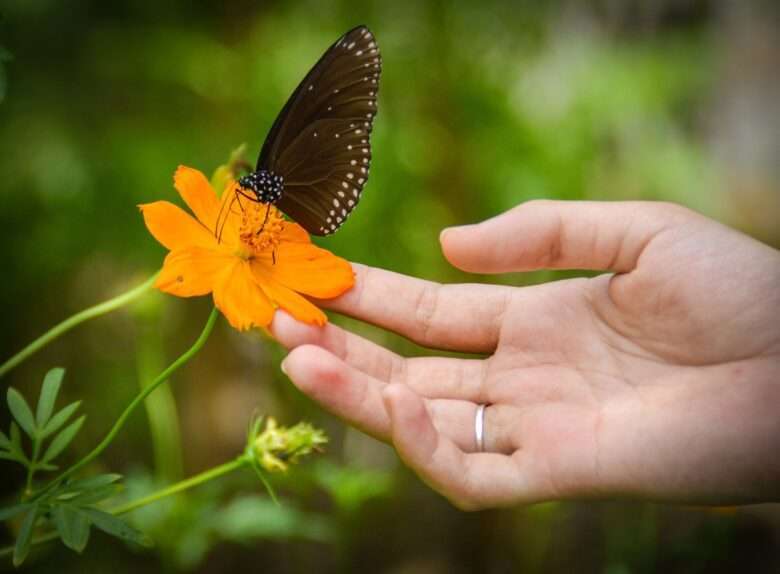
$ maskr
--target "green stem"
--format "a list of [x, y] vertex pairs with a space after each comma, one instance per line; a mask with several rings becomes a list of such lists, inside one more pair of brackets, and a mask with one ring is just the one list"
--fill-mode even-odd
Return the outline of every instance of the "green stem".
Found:
[[15, 367], [55, 339], [81, 323], [87, 320], [106, 314], [131, 302], [149, 290], [157, 276], [156, 274], [142, 284], [122, 294], [73, 315], [52, 328], [14, 355], [0, 366], [0, 378]]
[[121, 515], [152, 503], [164, 498], [196, 486], [229, 473], [248, 464], [249, 460], [246, 455], [242, 455], [233, 460], [176, 483], [149, 495], [115, 508], [110, 511], [113, 515]]
[[36, 498], [49, 491], [64, 480], [69, 477], [99, 456], [111, 443], [132, 413], [144, 400], [150, 394], [161, 384], [165, 382], [175, 371], [191, 359], [204, 345], [212, 331], [218, 316], [218, 310], [213, 308], [204, 328], [200, 335], [190, 349], [180, 356], [153, 381], [142, 390], [125, 409], [104, 439], [89, 453], [54, 479], [45, 487], [35, 494]]
[[[243, 454], [235, 459], [194, 476], [176, 483], [142, 498], [127, 503], [107, 511], [115, 516], [127, 513], [165, 498], [230, 473], [250, 463], [249, 455]], [[35, 537], [32, 541], [32, 546], [58, 539], [58, 533], [54, 531]], [[0, 549], [0, 558], [11, 556], [14, 550], [13, 546]]]
[[32, 457], [28, 469], [25, 489], [23, 495], [24, 499], [32, 493], [32, 481], [35, 470], [35, 467], [38, 459], [41, 443], [41, 442], [37, 432], [33, 442], [33, 448]]

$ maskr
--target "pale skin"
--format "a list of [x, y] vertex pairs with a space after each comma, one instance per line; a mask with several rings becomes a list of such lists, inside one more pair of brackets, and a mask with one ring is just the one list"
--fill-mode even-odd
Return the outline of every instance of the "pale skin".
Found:
[[[525, 287], [466, 284], [443, 285], [356, 264], [356, 286], [338, 299], [319, 302], [332, 310], [394, 331], [425, 347], [483, 354], [485, 359], [440, 357], [406, 358], [330, 323], [322, 329], [302, 324], [277, 311], [271, 331], [291, 351], [282, 366], [295, 385], [345, 421], [396, 448], [400, 458], [428, 484], [463, 510], [552, 500], [617, 497], [699, 504], [730, 504], [780, 500], [780, 252], [690, 210], [671, 204], [634, 202], [612, 203], [532, 201], [482, 223], [445, 230], [440, 238], [444, 255], [455, 267], [477, 274], [546, 269], [604, 270], [602, 275]], [[474, 421], [478, 404], [488, 404], [485, 414], [485, 452], [476, 452]]]

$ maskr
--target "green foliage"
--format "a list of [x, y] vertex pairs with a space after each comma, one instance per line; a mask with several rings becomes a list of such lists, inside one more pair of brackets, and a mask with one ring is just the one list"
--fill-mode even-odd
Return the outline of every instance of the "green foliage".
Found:
[[[13, 563], [17, 566], [21, 565], [29, 553], [36, 527], [42, 518], [50, 521], [59, 537], [66, 546], [78, 552], [82, 552], [88, 541], [91, 526], [130, 543], [149, 545], [149, 540], [144, 535], [120, 519], [94, 506], [116, 495], [119, 489], [118, 483], [121, 478], [119, 474], [105, 474], [67, 481], [36, 491], [33, 487], [34, 474], [38, 471], [52, 471], [58, 468], [52, 463], [69, 445], [82, 427], [85, 419], [84, 415], [62, 428], [78, 408], [80, 402], [71, 403], [55, 414], [54, 409], [65, 371], [59, 367], [49, 371], [45, 376], [34, 415], [25, 398], [14, 387], [7, 390], [7, 402], [14, 420], [11, 424], [9, 436], [0, 431], [0, 458], [19, 463], [27, 469], [27, 484], [21, 503], [0, 509], [0, 520], [10, 520], [23, 513], [13, 552]], [[21, 430], [26, 434], [33, 447], [27, 452], [23, 446]], [[44, 453], [40, 455], [45, 440], [54, 434]]]
[[[51, 369], [46, 375], [39, 396], [35, 415], [25, 399], [15, 388], [9, 387], [7, 393], [7, 402], [11, 413], [15, 421], [10, 426], [10, 438], [0, 431], [0, 458], [20, 463], [28, 469], [28, 489], [36, 471], [52, 471], [58, 468], [50, 462], [60, 455], [75, 437], [85, 420], [85, 416], [80, 417], [54, 436], [42, 457], [40, 451], [45, 440], [60, 429], [75, 412], [79, 406], [78, 402], [70, 404], [52, 416], [64, 373], [62, 368]], [[28, 454], [23, 447], [20, 427], [32, 442], [32, 447]]]
[[[235, 480], [215, 481], [190, 492], [187, 496], [166, 500], [133, 513], [132, 524], [154, 537], [156, 549], [182, 569], [192, 569], [217, 545], [228, 542], [246, 545], [259, 540], [289, 541], [294, 540], [321, 543], [332, 543], [337, 536], [338, 524], [329, 513], [307, 510], [297, 501], [288, 497], [277, 503], [264, 496], [244, 493], [231, 497], [236, 488], [252, 487], [252, 481], [238, 475]], [[150, 474], [139, 473], [128, 477], [126, 494], [134, 500], [155, 491], [156, 485]]]
[[36, 413], [36, 424], [39, 428], [43, 427], [51, 417], [59, 390], [64, 376], [64, 369], [60, 368], [56, 368], [49, 371], [45, 376], [38, 403]]
[[373, 499], [387, 496], [393, 491], [393, 476], [385, 471], [339, 466], [329, 461], [322, 461], [315, 468], [315, 477], [320, 486], [326, 491], [341, 510], [349, 513], [353, 513], [360, 509], [366, 502]]

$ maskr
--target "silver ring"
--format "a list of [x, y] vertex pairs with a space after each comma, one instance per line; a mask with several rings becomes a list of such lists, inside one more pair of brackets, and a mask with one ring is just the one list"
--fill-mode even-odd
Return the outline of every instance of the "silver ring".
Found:
[[481, 403], [476, 410], [475, 421], [475, 432], [476, 448], [477, 452], [484, 452], [484, 414], [487, 405]]

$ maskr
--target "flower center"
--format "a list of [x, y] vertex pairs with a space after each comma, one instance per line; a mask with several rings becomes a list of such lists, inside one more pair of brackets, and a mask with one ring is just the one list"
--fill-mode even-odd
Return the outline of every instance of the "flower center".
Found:
[[248, 257], [275, 250], [279, 244], [285, 220], [279, 211], [273, 205], [246, 201], [244, 202], [239, 229], [239, 236], [242, 244], [249, 252]]

